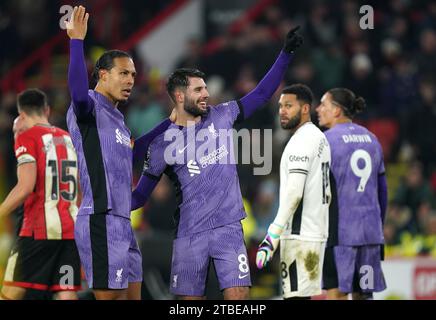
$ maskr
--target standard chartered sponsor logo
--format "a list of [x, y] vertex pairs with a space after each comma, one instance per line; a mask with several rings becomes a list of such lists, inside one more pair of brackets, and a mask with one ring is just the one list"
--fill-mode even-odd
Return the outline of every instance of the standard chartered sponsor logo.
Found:
[[225, 145], [222, 145], [221, 147], [215, 150], [210, 154], [201, 158], [200, 159], [200, 163], [202, 168], [206, 168], [209, 165], [218, 162], [229, 154]]
[[201, 172], [200, 169], [197, 164], [198, 163], [193, 160], [190, 160], [187, 165], [187, 167], [191, 177], [193, 177], [196, 173], [198, 176]]
[[122, 133], [118, 128], [115, 130], [116, 142], [116, 143], [123, 144], [130, 147], [130, 138]]

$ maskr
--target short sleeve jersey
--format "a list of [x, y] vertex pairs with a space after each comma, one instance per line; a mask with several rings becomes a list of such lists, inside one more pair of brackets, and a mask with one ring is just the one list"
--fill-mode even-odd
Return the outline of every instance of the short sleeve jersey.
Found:
[[74, 224], [77, 213], [77, 156], [70, 135], [57, 127], [36, 125], [17, 136], [15, 143], [15, 154], [19, 165], [35, 162], [37, 169], [36, 185], [34, 190], [24, 203], [24, 214], [23, 223], [19, 235], [25, 237], [33, 237], [38, 240], [47, 239], [51, 240], [74, 239]]

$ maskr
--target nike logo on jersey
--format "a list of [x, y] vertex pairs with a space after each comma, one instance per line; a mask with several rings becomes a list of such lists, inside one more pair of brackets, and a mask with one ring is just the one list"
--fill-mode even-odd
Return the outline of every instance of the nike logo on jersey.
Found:
[[188, 144], [183, 148], [178, 150], [178, 151], [180, 154], [184, 152], [185, 149], [186, 151], [186, 147], [187, 148], [189, 144]]
[[250, 274], [241, 275], [240, 273], [238, 277], [240, 279], [242, 279], [248, 276]]

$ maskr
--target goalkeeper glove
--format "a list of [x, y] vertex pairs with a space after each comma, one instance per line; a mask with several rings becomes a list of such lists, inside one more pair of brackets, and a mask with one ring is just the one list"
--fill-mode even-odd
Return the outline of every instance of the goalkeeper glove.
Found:
[[291, 30], [290, 30], [286, 36], [284, 45], [283, 50], [284, 52], [289, 53], [293, 53], [296, 49], [302, 45], [304, 40], [303, 36], [300, 35], [295, 32], [301, 27], [299, 26], [298, 26]]
[[262, 269], [272, 259], [273, 255], [279, 244], [280, 239], [280, 235], [282, 234], [284, 227], [279, 225], [275, 223], [273, 223], [269, 226], [268, 231], [266, 236], [259, 246], [257, 251], [256, 260], [256, 264], [258, 269]]

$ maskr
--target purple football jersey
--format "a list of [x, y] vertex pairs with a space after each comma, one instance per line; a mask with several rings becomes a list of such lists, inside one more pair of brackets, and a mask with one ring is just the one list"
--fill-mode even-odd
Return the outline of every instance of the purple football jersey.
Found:
[[210, 106], [208, 114], [202, 117], [201, 121], [190, 127], [182, 127], [171, 123], [165, 132], [155, 137], [150, 143], [146, 157], [143, 174], [155, 179], [159, 178], [164, 173], [168, 175], [175, 187], [178, 208], [174, 216], [178, 226], [177, 236], [180, 237], [212, 229], [241, 220], [246, 216], [243, 206], [237, 171], [233, 155], [233, 137], [228, 134], [233, 127], [234, 122], [240, 114], [240, 106], [236, 100], [215, 106]]
[[80, 175], [80, 180], [83, 197], [78, 215], [98, 213], [106, 213], [120, 216], [130, 219], [132, 179], [132, 155], [131, 134], [124, 122], [124, 116], [107, 98], [95, 91], [89, 89], [88, 93], [94, 104], [92, 112], [83, 119], [78, 120], [71, 105], [67, 114], [67, 124], [73, 143], [78, 155], [78, 164]]
[[[342, 245], [353, 246], [384, 243], [380, 206], [378, 199], [378, 175], [385, 174], [382, 149], [375, 135], [362, 126], [352, 123], [339, 124], [324, 132], [331, 147], [331, 170], [336, 188], [337, 202], [337, 225], [330, 227], [337, 227], [337, 244]], [[329, 222], [335, 225], [335, 220]]]

